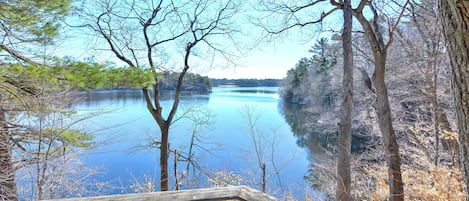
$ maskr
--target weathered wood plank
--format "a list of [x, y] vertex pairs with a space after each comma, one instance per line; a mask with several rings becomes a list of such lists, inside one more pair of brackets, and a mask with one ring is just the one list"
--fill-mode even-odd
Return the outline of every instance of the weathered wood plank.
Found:
[[253, 200], [260, 201], [277, 201], [278, 199], [268, 195], [250, 187], [246, 186], [234, 186], [232, 187], [210, 188], [200, 189], [196, 189], [176, 191], [158, 192], [147, 193], [131, 194], [122, 194], [91, 197], [48, 200], [51, 201], [110, 201], [129, 201], [127, 200], [136, 201], [161, 201], [166, 200], [185, 201], [208, 200], [230, 200], [249, 201]]
[[278, 201], [278, 199], [274, 197], [269, 195], [250, 187], [246, 186], [241, 186], [239, 194], [239, 198], [240, 198], [247, 201]]

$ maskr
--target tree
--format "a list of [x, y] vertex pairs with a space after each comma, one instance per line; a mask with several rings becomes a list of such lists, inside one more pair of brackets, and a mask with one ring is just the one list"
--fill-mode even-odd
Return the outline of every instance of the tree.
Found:
[[0, 125], [2, 129], [0, 137], [0, 196], [1, 200], [18, 200], [16, 193], [17, 193], [14, 165], [12, 155], [12, 148], [11, 150], [9, 135], [7, 131], [7, 125], [6, 120], [5, 109], [1, 107], [0, 114]]
[[[2, 199], [15, 199], [17, 193], [11, 194], [16, 188], [16, 181], [15, 174], [18, 170], [23, 172], [35, 164], [37, 170], [27, 175], [35, 175], [34, 181], [38, 181], [32, 186], [37, 190], [31, 189], [34, 199], [40, 199], [47, 195], [52, 197], [57, 195], [58, 189], [48, 189], [46, 194], [44, 188], [46, 184], [61, 183], [60, 193], [71, 189], [63, 187], [71, 182], [56, 182], [62, 179], [70, 181], [63, 175], [57, 175], [49, 178], [49, 170], [65, 171], [65, 166], [71, 164], [76, 156], [70, 156], [70, 151], [77, 150], [85, 145], [84, 141], [89, 140], [89, 136], [65, 126], [63, 120], [56, 119], [59, 115], [63, 118], [73, 116], [72, 112], [65, 109], [73, 101], [67, 101], [67, 97], [73, 100], [77, 97], [61, 96], [70, 93], [70, 89], [76, 88], [81, 89], [90, 89], [100, 86], [113, 87], [120, 83], [126, 83], [120, 87], [135, 85], [147, 81], [145, 72], [136, 71], [132, 69], [105, 68], [105, 66], [94, 63], [89, 64], [62, 59], [57, 60], [51, 59], [47, 61], [53, 66], [29, 64], [2, 64], [2, 82], [0, 82], [1, 104], [3, 115], [2, 121], [3, 125], [2, 144], [5, 151], [0, 154], [3, 158], [0, 182], [2, 182]], [[116, 71], [120, 73], [119, 79], [115, 79], [110, 76]], [[83, 188], [76, 188], [70, 191], [77, 192]], [[109, 77], [101, 76], [105, 71]], [[54, 163], [60, 160], [64, 163]]]
[[[68, 14], [71, 2], [70, 0], [62, 0], [48, 1], [39, 0], [35, 1], [0, 1], [0, 33], [2, 33], [2, 41], [0, 45], [0, 65], [2, 72], [0, 78], [0, 122], [1, 126], [0, 145], [1, 152], [0, 157], [0, 199], [13, 200], [18, 200], [15, 172], [22, 171], [36, 164], [36, 171], [32, 175], [36, 175], [37, 191], [37, 199], [41, 199], [44, 192], [43, 188], [48, 182], [53, 183], [61, 179], [69, 179], [59, 176], [50, 177], [45, 173], [51, 169], [66, 169], [58, 164], [51, 165], [52, 161], [62, 161], [64, 165], [69, 164], [70, 158], [66, 158], [72, 146], [81, 146], [82, 140], [86, 140], [88, 136], [70, 129], [53, 129], [49, 127], [36, 127], [16, 122], [21, 114], [29, 114], [36, 117], [41, 116], [50, 116], [70, 114], [64, 110], [57, 109], [58, 102], [52, 103], [50, 97], [64, 93], [71, 88], [77, 89], [88, 89], [101, 87], [124, 86], [130, 86], [147, 82], [146, 73], [135, 69], [111, 69], [95, 63], [76, 62], [66, 58], [54, 58], [46, 57], [44, 52], [36, 50], [45, 50], [47, 45], [55, 44], [58, 35], [62, 19]], [[48, 194], [52, 197], [57, 194], [58, 190], [48, 189]], [[66, 152], [58, 152], [60, 143]], [[61, 188], [59, 192], [65, 192], [68, 188]], [[67, 104], [60, 99], [55, 99], [62, 104]], [[120, 73], [117, 80], [112, 77]], [[105, 76], [101, 76], [103, 71], [108, 72]], [[37, 122], [43, 122], [41, 117]], [[63, 181], [61, 185], [68, 185]], [[28, 146], [32, 149], [24, 149]], [[82, 188], [74, 188], [78, 190]]]
[[249, 131], [249, 136], [252, 143], [254, 159], [260, 175], [259, 181], [257, 183], [255, 178], [251, 179], [260, 186], [262, 192], [268, 192], [268, 185], [272, 176], [277, 177], [277, 184], [281, 189], [282, 195], [286, 193], [283, 185], [280, 178], [280, 173], [282, 168], [277, 166], [277, 160], [275, 159], [276, 151], [278, 144], [278, 135], [275, 129], [268, 137], [266, 134], [258, 130], [259, 122], [261, 116], [258, 108], [254, 105], [245, 105], [240, 111], [247, 126]]
[[403, 200], [404, 196], [403, 183], [401, 173], [401, 164], [399, 152], [399, 148], [394, 128], [392, 122], [392, 117], [388, 98], [388, 94], [385, 82], [386, 60], [387, 52], [393, 41], [394, 32], [405, 10], [408, 0], [404, 5], [400, 14], [395, 23], [389, 26], [388, 33], [389, 40], [385, 43], [383, 37], [383, 31], [378, 23], [379, 16], [373, 3], [369, 4], [374, 16], [373, 20], [371, 22], [364, 17], [363, 9], [368, 2], [366, 1], [361, 1], [358, 7], [354, 9], [353, 14], [357, 19], [363, 28], [367, 37], [373, 52], [374, 64], [374, 71], [372, 79], [373, 84], [377, 97], [377, 110], [378, 122], [383, 138], [388, 169], [388, 174], [390, 193], [390, 200]]
[[[175, 159], [175, 170], [176, 190], [179, 190], [179, 185], [180, 187], [185, 179], [186, 186], [189, 188], [195, 184], [197, 184], [197, 169], [201, 174], [206, 174], [203, 169], [198, 163], [196, 155], [197, 151], [204, 151], [210, 153], [217, 148], [213, 147], [209, 147], [211, 143], [203, 140], [208, 137], [203, 134], [205, 130], [210, 128], [213, 123], [213, 114], [209, 111], [205, 109], [196, 107], [187, 109], [189, 110], [184, 112], [188, 114], [187, 118], [191, 121], [192, 125], [192, 130], [190, 143], [188, 149], [185, 154], [184, 151], [181, 157], [181, 153], [174, 149]], [[186, 162], [185, 168], [179, 179], [178, 178], [176, 165], [178, 161], [178, 158], [183, 158], [183, 161]], [[190, 172], [191, 166], [193, 170], [192, 173]]]
[[[214, 56], [231, 57], [226, 51], [228, 47], [227, 43], [223, 44], [219, 40], [233, 41], [233, 23], [230, 21], [239, 10], [239, 4], [234, 0], [228, 0], [215, 3], [207, 0], [169, 1], [160, 0], [141, 3], [122, 1], [108, 1], [104, 0], [98, 7], [105, 9], [92, 19], [96, 23], [87, 25], [103, 39], [115, 57], [132, 68], [149, 68], [153, 74], [154, 81], [151, 87], [141, 86], [148, 110], [159, 127], [161, 136], [160, 149], [160, 191], [169, 190], [168, 179], [169, 135], [169, 130], [178, 109], [183, 80], [191, 65], [190, 58], [194, 55], [202, 55], [205, 50]], [[159, 78], [164, 71], [175, 71], [179, 73], [173, 97], [174, 101], [168, 113], [164, 114], [160, 102]], [[170, 57], [171, 53], [183, 55], [182, 62], [169, 63], [173, 57], [166, 61], [165, 56]]]
[[[284, 101], [288, 103], [298, 104], [304, 106], [309, 106], [313, 104], [328, 106], [332, 106], [333, 98], [331, 94], [333, 90], [329, 83], [332, 72], [330, 72], [333, 66], [337, 65], [338, 48], [339, 44], [333, 41], [329, 42], [329, 40], [325, 38], [320, 38], [311, 48], [308, 52], [312, 53], [311, 57], [305, 57], [300, 59], [295, 66], [287, 72], [287, 76], [285, 79], [285, 86], [282, 90], [282, 96]], [[313, 92], [309, 91], [311, 89], [317, 89]], [[312, 84], [317, 81], [317, 84]]]
[[[456, 164], [455, 158], [458, 154], [457, 143], [448, 134], [453, 132], [451, 123], [453, 116], [452, 104], [450, 92], [450, 77], [447, 69], [445, 69], [449, 62], [444, 46], [444, 38], [438, 18], [438, 12], [435, 8], [438, 2], [433, 0], [427, 1], [409, 3], [409, 10], [410, 12], [409, 21], [404, 22], [397, 30], [396, 41], [395, 48], [403, 51], [393, 51], [388, 58], [389, 62], [393, 67], [390, 70], [392, 74], [396, 74], [403, 82], [402, 84], [409, 85], [406, 95], [399, 93], [399, 108], [403, 113], [399, 118], [402, 123], [407, 124], [409, 128], [415, 127], [417, 123], [424, 126], [433, 127], [433, 139], [429, 139], [432, 145], [428, 147], [422, 147], [424, 152], [430, 161], [430, 158], [436, 167], [443, 158], [445, 149], [450, 151], [452, 164]], [[415, 139], [415, 132], [408, 130], [410, 135]], [[422, 145], [428, 140], [424, 140]], [[419, 135], [423, 133], [416, 133]]]
[[[80, 151], [89, 147], [92, 137], [77, 130], [71, 129], [71, 125], [80, 121], [72, 122], [74, 114], [68, 107], [78, 97], [71, 95], [71, 88], [87, 89], [96, 85], [78, 74], [82, 73], [87, 79], [91, 78], [84, 72], [76, 72], [77, 68], [82, 70], [87, 69], [91, 72], [99, 72], [103, 66], [93, 65], [86, 67], [84, 63], [61, 60], [60, 66], [43, 66], [12, 64], [5, 64], [1, 66], [3, 71], [2, 78], [7, 80], [0, 83], [0, 91], [3, 95], [1, 104], [4, 116], [4, 125], [3, 134], [8, 152], [2, 152], [4, 158], [11, 157], [10, 164], [2, 163], [6, 171], [11, 171], [13, 175], [9, 176], [2, 172], [1, 182], [15, 181], [10, 183], [16, 189], [16, 183], [15, 173], [23, 173], [27, 172], [31, 182], [26, 190], [22, 184], [22, 192], [30, 192], [31, 199], [42, 199], [48, 197], [64, 196], [64, 193], [83, 193], [87, 190], [84, 189], [85, 181], [76, 174], [70, 174], [75, 168], [67, 169], [73, 165], [77, 165], [75, 160]], [[94, 170], [86, 168], [81, 171], [81, 176], [93, 172]], [[11, 195], [6, 191], [2, 191], [2, 198], [7, 199], [7, 196], [17, 196]], [[133, 77], [134, 73], [127, 71], [122, 71], [126, 76]], [[25, 176], [20, 178], [20, 183], [24, 184]], [[77, 176], [76, 181], [69, 178]], [[68, 75], [75, 71], [75, 76]], [[91, 84], [86, 86], [85, 82]], [[16, 198], [9, 197], [8, 200]], [[84, 185], [78, 188], [80, 184]]]
[[460, 148], [460, 163], [466, 185], [466, 200], [469, 200], [469, 158], [467, 157], [469, 153], [469, 73], [469, 16], [467, 11], [469, 8], [469, 3], [464, 0], [439, 0], [439, 11], [442, 23], [442, 26], [445, 37], [450, 59], [450, 65], [452, 72], [452, 88], [455, 101], [457, 118], [458, 120], [458, 128]]
[[[400, 166], [401, 164], [397, 139], [393, 125], [392, 118], [387, 89], [385, 81], [386, 63], [387, 52], [393, 42], [394, 36], [397, 26], [405, 12], [409, 1], [406, 1], [402, 4], [395, 1], [374, 1], [362, 0], [356, 3], [356, 7], [352, 9], [352, 14], [361, 26], [367, 39], [373, 55], [374, 69], [372, 80], [375, 89], [376, 97], [376, 111], [380, 130], [383, 138], [384, 148], [388, 169], [388, 174], [390, 194], [390, 200], [403, 200], [404, 196], [403, 185]], [[320, 24], [321, 26], [328, 16], [332, 16], [336, 11], [344, 8], [344, 1], [325, 1], [317, 0], [304, 3], [302, 2], [291, 5], [281, 2], [265, 1], [264, 5], [266, 10], [282, 16], [280, 19], [275, 17], [262, 18], [268, 22], [261, 22], [261, 25], [267, 24], [270, 26], [263, 26], [266, 33], [272, 35], [283, 33], [293, 28]], [[383, 19], [386, 15], [387, 31], [386, 33], [380, 23]], [[312, 16], [308, 11], [318, 13], [317, 19], [310, 19], [304, 16]], [[394, 17], [385, 14], [385, 11], [398, 11]], [[368, 19], [364, 8], [368, 8], [372, 15], [372, 19]], [[388, 8], [380, 8], [378, 13], [377, 2], [383, 3]], [[311, 10], [321, 6], [325, 7], [326, 11]], [[274, 20], [278, 21], [276, 25]], [[387, 42], [384, 41], [387, 36]]]
[[[14, 59], [23, 63], [34, 63], [36, 60], [29, 55], [31, 55], [30, 48], [34, 45], [41, 45], [45, 43], [52, 43], [54, 36], [56, 36], [60, 27], [60, 20], [68, 14], [72, 0], [55, 0], [51, 1], [43, 0], [38, 0], [34, 1], [0, 1], [0, 8], [1, 12], [0, 17], [0, 31], [2, 38], [0, 45], [0, 51], [7, 54], [2, 56], [6, 61]], [[4, 60], [0, 63], [6, 63]]]
[[[34, 64], [36, 62], [30, 57], [31, 53], [27, 51], [33, 45], [51, 42], [51, 39], [56, 35], [59, 24], [58, 20], [66, 15], [70, 6], [70, 0], [63, 0], [51, 1], [40, 0], [36, 1], [0, 1], [0, 31], [2, 38], [0, 45], [0, 50], [2, 61], [0, 61], [0, 65], [11, 63]], [[1, 82], [7, 85], [2, 85], [2, 96], [0, 99], [2, 103], [0, 110], [0, 163], [0, 198], [8, 200], [17, 200], [15, 170], [12, 155], [11, 133], [9, 133], [9, 127], [6, 113], [8, 109], [4, 104], [5, 96], [16, 96], [16, 98], [9, 100], [21, 101], [18, 94], [13, 94], [8, 92], [18, 92], [26, 93], [31, 95], [31, 86], [24, 86], [25, 82], [10, 79], [2, 74]]]
[[92, 147], [93, 136], [78, 130], [72, 129], [71, 127], [87, 117], [78, 119], [74, 118], [74, 112], [66, 108], [78, 97], [69, 91], [65, 91], [46, 95], [27, 98], [36, 105], [30, 107], [27, 112], [20, 112], [16, 114], [11, 111], [9, 114], [16, 117], [9, 121], [14, 128], [10, 130], [16, 134], [11, 138], [15, 145], [15, 169], [19, 174], [18, 180], [20, 185], [22, 198], [34, 200], [51, 199], [58, 197], [76, 194], [84, 194], [91, 181], [85, 178], [97, 172], [91, 168], [88, 168], [80, 164], [77, 158], [83, 151]]
[[320, 71], [326, 70], [337, 63], [336, 58], [336, 53], [329, 43], [328, 39], [323, 37], [324, 38], [320, 38], [316, 44], [312, 46], [312, 49], [308, 51], [314, 54], [313, 55], [312, 59], [313, 63], [318, 65], [320, 67], [319, 68], [315, 70]]
[[301, 58], [295, 66], [295, 68], [288, 70], [286, 80], [286, 85], [284, 89], [282, 94], [283, 98], [286, 102], [292, 103], [303, 104], [307, 103], [308, 101], [305, 96], [302, 92], [304, 91], [302, 85], [308, 78], [308, 76], [312, 63], [311, 59], [305, 58]]
[[342, 97], [343, 99], [341, 107], [341, 116], [339, 126], [339, 143], [338, 148], [339, 152], [337, 166], [337, 179], [336, 200], [341, 201], [348, 201], [352, 200], [351, 193], [351, 175], [350, 171], [351, 149], [352, 123], [353, 92], [353, 63], [352, 40], [352, 15], [351, 0], [345, 0], [343, 6], [343, 18], [344, 18], [342, 35], [343, 57], [344, 60], [343, 65], [344, 72], [343, 81], [343, 93]]

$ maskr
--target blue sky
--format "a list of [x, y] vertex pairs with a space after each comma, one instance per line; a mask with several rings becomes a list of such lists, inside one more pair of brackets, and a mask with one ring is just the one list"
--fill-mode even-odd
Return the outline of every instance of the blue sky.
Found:
[[[220, 66], [210, 69], [205, 68], [203, 64], [196, 63], [192, 71], [214, 78], [227, 78], [231, 79], [248, 78], [258, 78], [256, 79], [273, 78], [280, 79], [285, 77], [288, 70], [294, 67], [298, 60], [302, 57], [306, 57], [310, 55], [308, 51], [312, 45], [312, 41], [306, 42], [292, 39], [288, 40], [285, 39], [282, 41], [263, 43], [256, 48], [247, 52], [245, 56], [240, 56], [236, 66], [231, 65], [226, 67]], [[97, 48], [94, 41], [87, 41], [80, 38], [74, 38], [73, 40], [64, 43], [54, 52], [64, 55], [68, 55], [80, 60], [92, 57], [98, 62], [112, 61], [119, 65], [123, 65], [123, 63], [116, 59], [115, 56], [106, 51], [107, 47]]]
[[272, 43], [260, 45], [263, 47], [251, 51], [247, 56], [241, 58], [240, 64], [236, 67], [224, 68], [219, 68], [213, 69], [205, 74], [212, 78], [256, 78], [260, 79], [269, 78], [275, 78], [280, 79], [285, 77], [288, 70], [294, 67], [297, 62], [301, 57], [305, 57], [309, 55], [308, 50], [311, 45], [307, 43], [306, 44], [296, 41], [285, 41], [281, 42], [277, 42], [275, 45]]
[[[300, 58], [309, 56], [308, 50], [318, 38], [320, 32], [314, 33], [310, 27], [309, 31], [305, 31], [306, 34], [290, 34], [280, 37], [281, 39], [268, 42], [262, 42], [255, 48], [251, 50], [245, 50], [243, 56], [239, 56], [236, 61], [236, 65], [215, 65], [215, 68], [207, 68], [208, 64], [200, 60], [195, 59], [190, 71], [196, 73], [207, 75], [212, 78], [230, 78], [234, 79], [243, 78], [256, 78], [260, 79], [269, 78], [273, 78], [280, 79], [285, 77], [288, 70], [294, 67], [296, 63]], [[86, 32], [81, 36], [73, 30], [66, 30], [64, 38], [72, 37], [64, 42], [55, 50], [55, 54], [71, 56], [77, 59], [82, 60], [86, 58], [93, 57], [95, 61], [100, 62], [112, 61], [119, 65], [123, 65], [111, 52], [105, 49], [109, 49], [108, 45], [92, 37], [86, 36]], [[262, 30], [247, 26], [251, 29], [247, 40], [255, 40]], [[291, 31], [294, 33], [299, 31]]]

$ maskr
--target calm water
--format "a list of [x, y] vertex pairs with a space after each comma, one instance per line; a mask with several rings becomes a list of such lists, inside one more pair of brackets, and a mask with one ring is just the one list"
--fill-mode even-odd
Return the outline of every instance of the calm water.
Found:
[[[216, 87], [211, 94], [184, 96], [179, 109], [179, 115], [190, 107], [199, 111], [209, 112], [212, 116], [210, 126], [201, 128], [198, 135], [203, 142], [198, 142], [201, 148], [194, 150], [197, 163], [209, 174], [213, 174], [218, 171], [233, 172], [242, 176], [244, 183], [259, 189], [260, 172], [257, 164], [255, 151], [246, 121], [241, 112], [247, 107], [256, 109], [258, 133], [264, 134], [264, 154], [268, 170], [268, 174], [274, 172], [273, 165], [268, 162], [272, 152], [271, 140], [277, 138], [274, 153], [275, 166], [280, 170], [280, 178], [274, 176], [270, 178], [268, 187], [273, 195], [277, 194], [283, 186], [284, 190], [292, 191], [301, 200], [303, 190], [309, 186], [303, 180], [311, 160], [311, 152], [297, 145], [297, 139], [281, 114], [279, 104], [278, 88], [270, 87], [254, 88]], [[131, 192], [130, 185], [136, 179], [143, 183], [145, 175], [158, 184], [159, 179], [158, 150], [147, 147], [151, 139], [158, 139], [159, 131], [155, 122], [147, 110], [140, 90], [112, 90], [92, 92], [79, 103], [76, 108], [80, 114], [93, 114], [93, 118], [84, 121], [80, 126], [96, 136], [98, 147], [83, 157], [84, 162], [92, 166], [101, 167], [104, 173], [95, 177], [100, 181], [110, 181], [114, 185], [120, 186], [125, 188], [110, 193]], [[194, 124], [190, 119], [184, 118], [173, 124], [170, 130], [170, 142], [171, 148], [186, 152], [194, 129]], [[203, 175], [198, 181], [198, 187], [208, 187], [212, 185]], [[165, 100], [162, 104], [164, 111], [168, 112], [173, 101]], [[173, 164], [171, 155], [170, 168], [170, 176], [174, 174], [172, 164]], [[185, 163], [180, 162], [179, 168], [185, 167]], [[96, 115], [96, 111], [103, 114]]]

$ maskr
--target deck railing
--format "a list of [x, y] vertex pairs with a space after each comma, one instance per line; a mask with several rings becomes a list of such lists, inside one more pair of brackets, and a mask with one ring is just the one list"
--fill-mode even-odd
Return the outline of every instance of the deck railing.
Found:
[[237, 201], [278, 201], [278, 199], [248, 186], [234, 186], [232, 187], [225, 187], [213, 188], [197, 189], [174, 191], [130, 194], [122, 194], [101, 196], [77, 198], [73, 198], [49, 200], [50, 201], [167, 201], [195, 201], [199, 200], [222, 201], [226, 201], [230, 200]]

